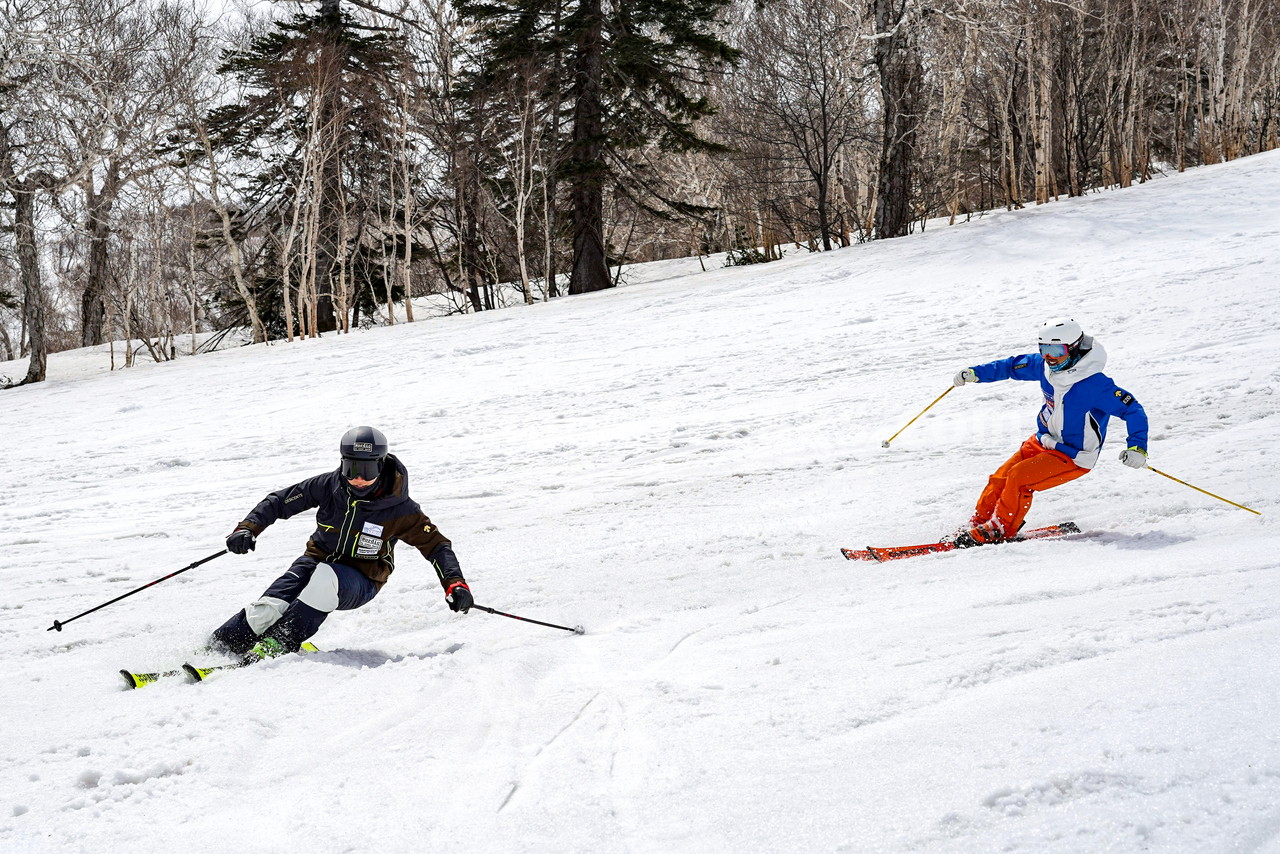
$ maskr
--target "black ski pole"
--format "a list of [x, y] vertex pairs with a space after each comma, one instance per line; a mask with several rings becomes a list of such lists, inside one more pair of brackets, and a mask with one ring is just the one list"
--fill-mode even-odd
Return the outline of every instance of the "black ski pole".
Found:
[[573, 627], [568, 627], [540, 621], [496, 610], [492, 608], [476, 604], [472, 604], [473, 608], [489, 613], [539, 625], [571, 632], [581, 635], [586, 633], [584, 627], [580, 625]]
[[53, 624], [48, 630], [62, 631], [63, 626], [70, 622], [94, 612], [166, 580], [203, 564], [227, 553], [226, 548], [220, 551], [178, 570], [104, 603], [75, 616], [63, 621], [55, 620]]

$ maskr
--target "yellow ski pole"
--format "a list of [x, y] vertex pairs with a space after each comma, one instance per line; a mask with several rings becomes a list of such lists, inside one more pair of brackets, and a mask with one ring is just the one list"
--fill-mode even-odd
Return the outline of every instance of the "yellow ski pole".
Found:
[[890, 443], [908, 427], [935, 405], [952, 390], [956, 387], [954, 385], [949, 387], [930, 404], [889, 439], [882, 442], [882, 447], [886, 448], [890, 447]]
[[1148, 465], [1147, 468], [1154, 472], [1178, 483], [1242, 509], [1246, 510], [1257, 515], [1263, 515], [1258, 511], [1217, 495], [1195, 486]]

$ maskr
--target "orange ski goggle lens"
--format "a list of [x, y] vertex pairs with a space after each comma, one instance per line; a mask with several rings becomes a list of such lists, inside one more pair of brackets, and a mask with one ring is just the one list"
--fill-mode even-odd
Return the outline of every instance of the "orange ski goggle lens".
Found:
[[1059, 343], [1051, 343], [1045, 344], [1043, 343], [1039, 345], [1039, 352], [1050, 365], [1055, 365], [1059, 364], [1067, 359], [1069, 354], [1069, 349], [1067, 345]]

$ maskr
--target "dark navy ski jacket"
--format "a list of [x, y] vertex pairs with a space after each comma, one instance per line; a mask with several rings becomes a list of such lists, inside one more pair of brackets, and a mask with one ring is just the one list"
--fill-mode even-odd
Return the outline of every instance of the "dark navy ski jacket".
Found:
[[434, 567], [442, 586], [447, 590], [451, 583], [465, 580], [449, 540], [443, 536], [408, 493], [408, 475], [405, 466], [393, 455], [388, 455], [378, 484], [368, 499], [359, 499], [351, 494], [338, 470], [322, 474], [270, 494], [257, 505], [239, 525], [258, 535], [277, 520], [287, 519], [311, 509], [316, 509], [316, 529], [308, 541], [306, 554], [321, 561], [341, 563], [357, 569], [381, 587], [395, 568], [394, 547], [399, 540], [418, 549]]

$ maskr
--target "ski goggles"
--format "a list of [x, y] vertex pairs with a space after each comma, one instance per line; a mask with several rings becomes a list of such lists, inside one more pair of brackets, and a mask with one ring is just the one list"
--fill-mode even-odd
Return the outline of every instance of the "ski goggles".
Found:
[[1069, 355], [1069, 349], [1068, 345], [1060, 343], [1041, 343], [1039, 346], [1039, 352], [1048, 364], [1055, 366], [1065, 361]]
[[382, 461], [377, 459], [357, 459], [343, 458], [341, 462], [341, 473], [344, 479], [349, 481], [354, 480], [372, 481], [377, 479], [381, 471]]

